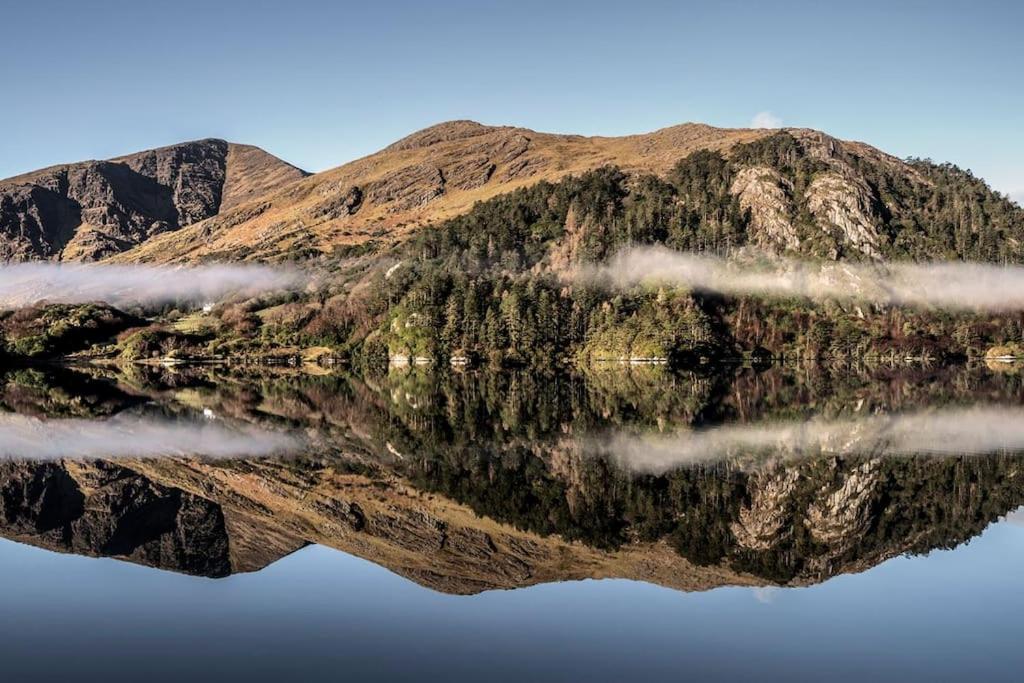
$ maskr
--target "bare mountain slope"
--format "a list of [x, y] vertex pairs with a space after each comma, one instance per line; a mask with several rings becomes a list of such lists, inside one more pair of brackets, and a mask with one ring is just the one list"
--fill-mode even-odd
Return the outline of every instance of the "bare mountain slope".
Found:
[[93, 260], [128, 249], [158, 234], [174, 231], [305, 176], [304, 172], [255, 147], [211, 139], [179, 144], [104, 161], [89, 161], [55, 166], [0, 181], [0, 260]]

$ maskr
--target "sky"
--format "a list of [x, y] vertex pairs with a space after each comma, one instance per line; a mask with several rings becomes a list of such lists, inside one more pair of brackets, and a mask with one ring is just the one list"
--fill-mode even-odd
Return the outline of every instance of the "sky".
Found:
[[639, 133], [691, 120], [725, 127], [786, 125], [817, 128], [842, 138], [866, 141], [895, 155], [928, 157], [969, 168], [999, 190], [1024, 199], [1024, 3], [1014, 0], [849, 2], [611, 2], [463, 1], [329, 2], [325, 0], [195, 2], [0, 0], [0, 178], [60, 162], [108, 157], [190, 139], [218, 137], [259, 146], [310, 171], [323, 170], [370, 153], [415, 130], [456, 117], [554, 132], [605, 135]]

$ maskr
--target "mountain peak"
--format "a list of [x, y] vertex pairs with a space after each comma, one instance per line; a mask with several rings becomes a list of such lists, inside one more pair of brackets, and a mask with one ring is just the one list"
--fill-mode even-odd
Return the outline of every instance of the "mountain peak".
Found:
[[497, 129], [471, 120], [452, 120], [433, 125], [418, 131], [399, 140], [385, 149], [390, 150], [403, 150], [425, 148], [439, 143], [465, 139], [485, 134]]

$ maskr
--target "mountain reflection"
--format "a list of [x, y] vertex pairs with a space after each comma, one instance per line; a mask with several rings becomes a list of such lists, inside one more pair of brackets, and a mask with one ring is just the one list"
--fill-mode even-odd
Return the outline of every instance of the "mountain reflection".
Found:
[[[153, 567], [212, 577], [256, 570], [308, 544], [321, 544], [367, 559], [432, 589], [460, 594], [583, 578], [623, 577], [691, 591], [726, 585], [805, 585], [869, 568], [893, 556], [956, 546], [1024, 503], [1024, 477], [1020, 469], [1020, 376], [964, 367], [905, 373], [883, 370], [850, 372], [737, 369], [712, 376], [669, 374], [657, 369], [617, 370], [582, 376], [404, 372], [363, 379], [341, 375], [191, 369], [177, 372], [134, 366], [115, 371], [19, 370], [0, 376], [0, 438], [5, 424], [97, 426], [155, 416], [187, 428], [196, 415], [210, 415], [255, 439], [246, 457], [210, 458], [205, 438], [135, 451], [122, 445], [101, 457], [0, 460], [0, 535], [57, 551], [118, 558]], [[300, 451], [272, 456], [274, 437], [302, 435]], [[141, 457], [171, 450], [176, 457]]]

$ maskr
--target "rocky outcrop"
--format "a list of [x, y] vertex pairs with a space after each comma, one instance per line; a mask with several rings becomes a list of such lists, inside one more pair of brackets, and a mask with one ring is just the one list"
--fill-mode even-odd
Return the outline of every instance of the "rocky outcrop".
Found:
[[234, 145], [221, 140], [205, 140], [166, 147], [105, 161], [90, 161], [59, 166], [0, 181], [0, 260], [22, 260], [39, 259], [89, 261], [126, 250], [160, 234], [209, 218], [221, 211], [303, 176], [303, 172], [254, 147]]
[[[880, 245], [881, 241], [877, 228], [878, 221], [874, 207], [877, 202], [870, 187], [863, 179], [851, 174], [828, 172], [816, 176], [807, 190], [807, 206], [819, 228], [835, 237], [839, 243], [865, 256], [876, 259], [881, 259]], [[834, 259], [839, 254], [832, 254]]]
[[821, 488], [815, 502], [809, 506], [805, 523], [813, 538], [820, 543], [830, 547], [834, 556], [841, 557], [868, 531], [873, 520], [869, 506], [877, 494], [879, 461], [868, 461], [847, 472], [838, 472], [839, 480], [836, 484], [828, 483]]
[[363, 201], [363, 193], [361, 188], [353, 185], [346, 188], [330, 187], [320, 188], [320, 195], [326, 197], [324, 201], [309, 208], [308, 212], [311, 219], [318, 220], [332, 220], [353, 215], [359, 210]]
[[767, 167], [749, 167], [741, 170], [735, 175], [730, 192], [738, 198], [741, 208], [750, 214], [749, 236], [756, 245], [771, 251], [797, 250], [800, 245], [800, 239], [792, 220], [793, 208], [792, 196], [793, 190], [792, 184], [777, 171]]
[[756, 474], [751, 477], [752, 491], [750, 503], [740, 509], [736, 521], [729, 526], [738, 545], [751, 550], [766, 551], [777, 545], [789, 536], [788, 526], [790, 518], [790, 498], [795, 490], [799, 479], [799, 472], [795, 469], [783, 470], [777, 472]]
[[440, 168], [433, 164], [425, 163], [399, 169], [368, 185], [366, 191], [368, 200], [376, 205], [388, 205], [396, 211], [403, 211], [424, 206], [432, 200], [442, 195], [445, 191], [446, 179]]

